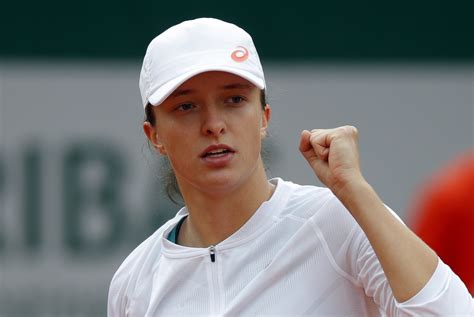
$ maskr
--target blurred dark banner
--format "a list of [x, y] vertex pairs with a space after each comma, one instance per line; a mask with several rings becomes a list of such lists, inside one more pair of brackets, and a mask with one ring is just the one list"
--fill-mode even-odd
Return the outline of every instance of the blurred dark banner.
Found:
[[205, 16], [220, 18], [238, 24], [252, 34], [263, 60], [274, 59], [292, 59], [340, 61], [437, 61], [454, 60], [465, 61], [473, 59], [473, 1], [465, 0], [451, 2], [443, 1], [363, 1], [320, 1], [302, 2], [256, 1], [224, 3], [220, 1], [111, 1], [52, 1], [8, 1], [3, 3], [0, 18], [1, 39], [0, 58], [54, 58], [141, 59], [146, 46], [152, 38], [167, 28], [183, 20]]

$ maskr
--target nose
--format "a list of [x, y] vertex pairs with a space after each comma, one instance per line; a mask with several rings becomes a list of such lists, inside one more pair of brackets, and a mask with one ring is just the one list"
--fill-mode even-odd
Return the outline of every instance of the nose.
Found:
[[207, 107], [206, 111], [203, 110], [202, 133], [208, 136], [218, 136], [226, 132], [226, 126], [223, 114], [215, 106]]

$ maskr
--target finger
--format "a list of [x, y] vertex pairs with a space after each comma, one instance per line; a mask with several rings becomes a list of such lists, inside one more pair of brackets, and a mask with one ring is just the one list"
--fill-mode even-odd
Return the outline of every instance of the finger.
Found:
[[312, 149], [312, 146], [310, 142], [311, 132], [310, 132], [307, 130], [303, 130], [301, 133], [299, 148], [299, 150], [303, 153], [308, 151]]
[[327, 147], [322, 146], [318, 144], [315, 144], [315, 152], [317, 156], [319, 159], [324, 161], [328, 161], [329, 155], [329, 148]]
[[313, 143], [315, 142], [320, 145], [324, 147], [329, 147], [334, 133], [335, 133], [335, 129], [313, 129], [311, 132], [311, 142]]
[[313, 132], [311, 135], [310, 141], [313, 147], [318, 158], [322, 160], [327, 161], [329, 156], [329, 152], [331, 140], [331, 130], [313, 130]]
[[299, 149], [303, 156], [308, 162], [311, 166], [316, 159], [317, 161], [317, 156], [311, 143], [310, 140], [311, 133], [307, 130], [303, 130], [301, 134]]

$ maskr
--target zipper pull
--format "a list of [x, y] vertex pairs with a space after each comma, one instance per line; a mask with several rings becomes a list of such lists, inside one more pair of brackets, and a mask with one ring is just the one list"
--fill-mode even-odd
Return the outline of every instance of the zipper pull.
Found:
[[209, 248], [210, 258], [211, 258], [211, 262], [215, 262], [215, 259], [216, 255], [215, 257], [216, 250], [214, 246], [212, 244]]

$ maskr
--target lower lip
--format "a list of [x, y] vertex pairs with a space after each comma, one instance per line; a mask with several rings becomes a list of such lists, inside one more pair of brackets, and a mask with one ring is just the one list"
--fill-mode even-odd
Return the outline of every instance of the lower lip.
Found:
[[217, 167], [223, 167], [229, 164], [231, 160], [232, 160], [235, 153], [233, 152], [228, 152], [223, 155], [217, 156], [208, 156], [201, 158], [207, 166], [216, 168]]

